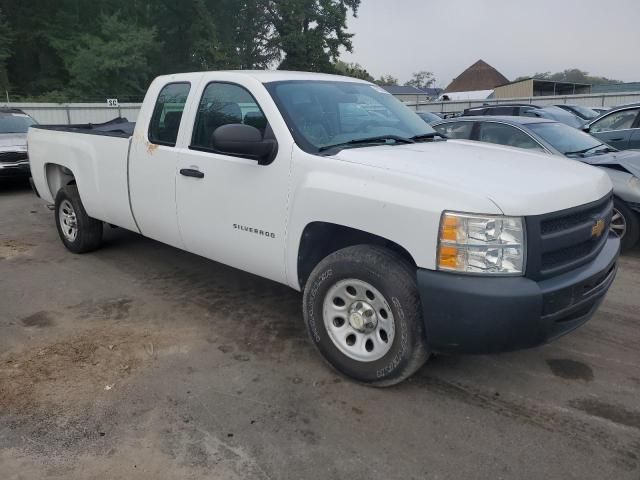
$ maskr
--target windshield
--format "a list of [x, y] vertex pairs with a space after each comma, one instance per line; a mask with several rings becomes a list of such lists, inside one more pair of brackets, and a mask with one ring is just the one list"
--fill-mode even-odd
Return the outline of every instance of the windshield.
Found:
[[[294, 136], [297, 144], [304, 150], [310, 153], [317, 153], [332, 146], [371, 138], [396, 137], [409, 138], [437, 133], [415, 113], [383, 89], [371, 84], [334, 81], [284, 81], [269, 83], [265, 85], [276, 103]], [[371, 145], [365, 142], [361, 144], [355, 143], [350, 148]]]
[[[571, 152], [586, 152], [589, 150], [602, 145], [601, 141], [583, 132], [562, 123], [548, 123], [534, 123], [527, 125], [528, 128], [557, 150], [564, 155]], [[606, 144], [603, 148], [607, 147]]]
[[22, 114], [0, 114], [0, 134], [15, 133], [26, 133], [31, 125], [35, 124], [35, 121], [30, 117], [26, 115]]

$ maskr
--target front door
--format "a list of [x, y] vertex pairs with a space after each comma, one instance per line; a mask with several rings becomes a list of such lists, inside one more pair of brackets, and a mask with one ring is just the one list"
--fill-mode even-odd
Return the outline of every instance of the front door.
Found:
[[179, 160], [176, 179], [177, 207], [179, 227], [187, 250], [222, 263], [278, 281], [285, 282], [284, 258], [286, 218], [291, 150], [280, 147], [276, 159], [270, 165], [259, 165], [256, 160], [218, 153], [212, 147], [212, 135], [215, 129], [223, 125], [243, 123], [258, 128], [264, 136], [273, 134], [262, 108], [245, 87], [234, 83], [212, 82], [202, 86], [199, 105], [193, 121], [193, 129], [189, 147], [184, 149]]
[[607, 115], [596, 121], [589, 127], [589, 133], [596, 137], [605, 143], [621, 150], [629, 149], [631, 138], [634, 132], [633, 127], [640, 111], [640, 108], [628, 108], [630, 109], [620, 110]]

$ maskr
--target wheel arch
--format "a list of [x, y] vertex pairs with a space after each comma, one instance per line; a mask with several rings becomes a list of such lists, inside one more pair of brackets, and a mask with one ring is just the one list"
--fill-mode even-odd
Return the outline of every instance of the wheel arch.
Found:
[[76, 177], [72, 170], [65, 166], [54, 163], [49, 163], [45, 165], [45, 176], [48, 189], [52, 198], [55, 199], [58, 191], [65, 186], [70, 185], [76, 185]]
[[412, 267], [416, 267], [416, 263], [409, 251], [399, 244], [393, 241], [375, 234], [343, 225], [321, 221], [315, 221], [307, 224], [303, 230], [298, 246], [297, 267], [297, 279], [300, 290], [304, 290], [305, 285], [313, 269], [326, 257], [334, 252], [350, 246], [359, 245], [375, 245], [387, 248], [403, 257]]

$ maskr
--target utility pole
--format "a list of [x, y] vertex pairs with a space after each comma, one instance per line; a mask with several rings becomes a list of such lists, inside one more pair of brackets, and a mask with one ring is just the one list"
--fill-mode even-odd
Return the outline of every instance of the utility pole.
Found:
[[8, 106], [10, 106], [10, 100], [8, 90], [5, 90], [7, 105]]

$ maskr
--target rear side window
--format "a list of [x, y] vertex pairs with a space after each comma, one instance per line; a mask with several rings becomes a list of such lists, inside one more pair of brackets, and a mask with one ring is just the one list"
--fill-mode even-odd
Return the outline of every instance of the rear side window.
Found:
[[486, 122], [480, 123], [479, 141], [520, 148], [543, 151], [542, 147], [528, 135], [516, 128], [508, 125], [498, 123]]
[[433, 127], [437, 132], [445, 134], [448, 138], [453, 139], [470, 139], [473, 125], [473, 122], [454, 122], [436, 125], [433, 125]]
[[158, 97], [152, 116], [149, 127], [148, 138], [151, 143], [170, 146], [175, 146], [181, 119], [190, 89], [190, 83], [171, 83], [162, 88]]
[[509, 116], [513, 115], [514, 113], [514, 107], [497, 107], [489, 109], [488, 110], [487, 114], [491, 115], [500, 116], [504, 115]]
[[213, 82], [209, 84], [205, 89], [199, 105], [194, 127], [191, 148], [209, 150], [214, 150], [212, 143], [213, 131], [222, 126], [232, 124], [244, 124], [252, 126], [260, 130], [263, 136], [267, 127], [267, 119], [254, 98], [245, 88], [234, 84]]

